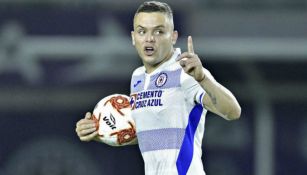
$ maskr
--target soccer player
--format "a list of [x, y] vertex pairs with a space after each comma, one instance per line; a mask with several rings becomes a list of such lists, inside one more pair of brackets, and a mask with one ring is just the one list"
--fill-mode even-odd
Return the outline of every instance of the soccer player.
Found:
[[[240, 118], [241, 108], [233, 94], [227, 89], [217, 82], [207, 69], [203, 67], [199, 57], [194, 51], [193, 46], [192, 37], [188, 36], [187, 43], [188, 52], [181, 53], [180, 48], [174, 48], [179, 33], [174, 29], [173, 16], [172, 11], [168, 4], [151, 0], [140, 5], [135, 14], [133, 22], [132, 43], [135, 47], [144, 65], [136, 69], [133, 73], [131, 81], [131, 98], [132, 116], [135, 121], [138, 143], [145, 165], [145, 174], [148, 175], [204, 175], [205, 173], [201, 159], [202, 152], [201, 147], [205, 124], [205, 115], [208, 110], [227, 120], [232, 120]], [[81, 141], [86, 141], [95, 140], [97, 135], [95, 124], [91, 119], [91, 113], [87, 112], [86, 116], [77, 123], [76, 131]]]

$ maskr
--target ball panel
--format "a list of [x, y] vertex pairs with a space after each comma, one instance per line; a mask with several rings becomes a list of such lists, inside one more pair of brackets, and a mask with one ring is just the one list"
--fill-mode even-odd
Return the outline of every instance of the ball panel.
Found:
[[100, 100], [95, 107], [93, 113], [92, 119], [95, 121], [97, 130], [98, 130], [100, 140], [105, 143], [112, 146], [121, 146], [129, 144], [136, 141], [136, 136], [135, 125], [133, 120], [131, 116], [131, 109], [128, 96], [120, 94], [114, 94], [106, 97]]

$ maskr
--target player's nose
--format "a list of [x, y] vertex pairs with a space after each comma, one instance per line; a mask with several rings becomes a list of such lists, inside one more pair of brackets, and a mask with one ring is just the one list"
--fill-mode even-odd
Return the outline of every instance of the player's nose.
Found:
[[153, 35], [148, 32], [145, 39], [147, 43], [148, 42], [154, 42], [155, 40], [154, 35]]

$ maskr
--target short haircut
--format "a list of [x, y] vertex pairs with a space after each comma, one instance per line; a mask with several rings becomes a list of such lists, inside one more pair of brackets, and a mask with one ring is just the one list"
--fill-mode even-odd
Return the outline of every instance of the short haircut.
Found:
[[149, 2], [144, 2], [144, 3], [140, 5], [135, 14], [135, 17], [138, 13], [145, 12], [149, 13], [152, 12], [157, 12], [166, 13], [173, 21], [173, 12], [171, 8], [168, 4], [162, 2], [154, 1], [147, 1]]

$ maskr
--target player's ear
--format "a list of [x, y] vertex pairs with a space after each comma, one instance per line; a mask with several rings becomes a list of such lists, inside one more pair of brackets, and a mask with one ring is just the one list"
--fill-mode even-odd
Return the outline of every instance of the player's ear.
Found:
[[175, 45], [177, 41], [178, 37], [178, 32], [175, 30], [174, 29], [172, 36], [172, 44]]
[[135, 31], [131, 31], [132, 45], [135, 46], [134, 32]]

